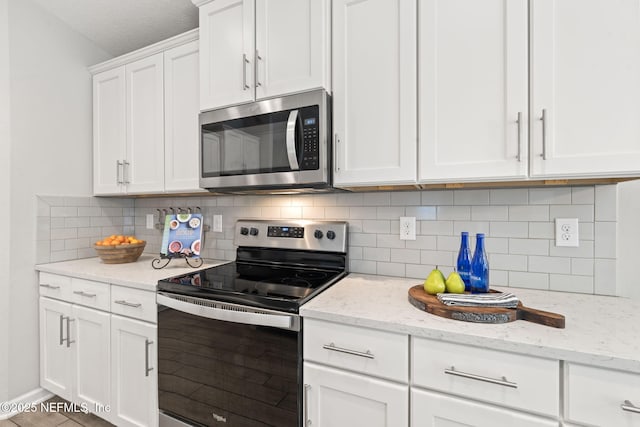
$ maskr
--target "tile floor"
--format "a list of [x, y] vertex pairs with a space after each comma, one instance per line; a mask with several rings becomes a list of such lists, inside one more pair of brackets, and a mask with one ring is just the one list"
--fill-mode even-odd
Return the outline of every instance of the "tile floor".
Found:
[[[0, 427], [77, 427], [112, 427], [112, 424], [92, 414], [86, 414], [82, 412], [42, 412], [39, 410], [36, 412], [23, 412], [16, 415], [8, 420], [0, 420]], [[59, 402], [68, 403], [60, 397], [56, 396], [46, 402]]]

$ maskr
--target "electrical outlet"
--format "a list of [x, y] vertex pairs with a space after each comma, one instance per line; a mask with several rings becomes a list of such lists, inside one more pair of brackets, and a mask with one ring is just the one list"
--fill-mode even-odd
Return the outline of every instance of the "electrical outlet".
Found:
[[556, 246], [571, 247], [579, 247], [578, 220], [578, 218], [555, 218], [555, 234]]
[[213, 215], [213, 232], [222, 232], [222, 215]]
[[400, 240], [416, 240], [416, 217], [400, 217]]
[[155, 219], [153, 214], [146, 214], [146, 229], [154, 229], [154, 225]]

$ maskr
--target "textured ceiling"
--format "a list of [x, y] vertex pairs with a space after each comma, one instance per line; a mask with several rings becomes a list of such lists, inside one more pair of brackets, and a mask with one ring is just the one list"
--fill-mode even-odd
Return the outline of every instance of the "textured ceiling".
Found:
[[39, 5], [63, 21], [76, 31], [84, 35], [113, 56], [118, 56], [189, 30], [198, 27], [198, 10], [190, 0], [33, 0]]

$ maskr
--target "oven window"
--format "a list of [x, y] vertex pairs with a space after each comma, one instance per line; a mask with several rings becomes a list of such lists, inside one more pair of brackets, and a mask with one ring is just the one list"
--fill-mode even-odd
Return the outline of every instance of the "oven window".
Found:
[[298, 420], [298, 333], [279, 329], [233, 323], [199, 317], [171, 309], [164, 309], [158, 312], [159, 408], [165, 413], [206, 425], [296, 427]]
[[[287, 128], [290, 111], [283, 111], [227, 121], [220, 123], [203, 125], [201, 129], [202, 159], [202, 177], [210, 177], [257, 174], [292, 171], [287, 148]], [[303, 157], [303, 138], [319, 126], [317, 117], [319, 113], [319, 107], [313, 106], [299, 109], [299, 116], [295, 126], [295, 148], [298, 164], [302, 163]], [[313, 153], [307, 155], [313, 158]]]

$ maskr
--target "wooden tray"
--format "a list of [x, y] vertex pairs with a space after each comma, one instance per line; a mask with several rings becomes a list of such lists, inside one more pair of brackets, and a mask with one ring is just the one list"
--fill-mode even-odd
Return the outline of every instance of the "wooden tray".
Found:
[[417, 285], [409, 288], [408, 298], [410, 303], [417, 308], [432, 314], [446, 318], [471, 322], [482, 323], [490, 323], [494, 324], [511, 322], [517, 320], [524, 320], [552, 327], [561, 328], [565, 328], [565, 317], [560, 314], [533, 309], [524, 306], [519, 302], [518, 307], [514, 309], [509, 308], [491, 307], [476, 307], [448, 306], [440, 302], [435, 295], [426, 294], [423, 285]]

